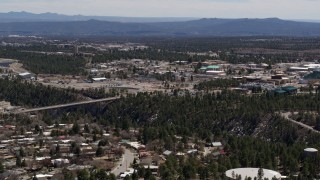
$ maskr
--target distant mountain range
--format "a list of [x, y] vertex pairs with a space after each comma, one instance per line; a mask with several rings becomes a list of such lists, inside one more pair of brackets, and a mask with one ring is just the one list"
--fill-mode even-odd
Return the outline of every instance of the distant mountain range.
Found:
[[97, 20], [103, 21], [118, 22], [175, 22], [193, 20], [200, 19], [198, 18], [184, 17], [178, 18], [180, 17], [163, 17], [165, 18], [159, 17], [130, 17], [108, 16], [94, 16], [72, 15], [72, 16], [53, 13], [45, 13], [37, 14], [26, 12], [22, 11], [24, 12], [16, 12], [0, 13], [0, 23], [3, 22], [55, 22], [76, 21], [87, 21], [92, 19]]
[[[4, 13], [0, 14], [0, 35], [62, 35], [85, 36], [95, 35], [98, 36], [304, 36], [309, 37], [316, 36], [320, 36], [320, 23], [291, 21], [274, 18], [262, 19], [198, 19], [194, 20], [186, 19], [178, 19], [167, 22], [161, 22], [150, 19], [147, 21], [140, 21], [132, 19], [129, 22], [128, 18], [120, 22], [114, 22], [110, 20], [106, 21], [108, 17], [103, 17], [69, 16], [48, 13], [37, 15], [23, 12], [21, 13]], [[21, 14], [25, 14], [24, 18], [20, 18]], [[11, 17], [12, 21], [9, 20]]]

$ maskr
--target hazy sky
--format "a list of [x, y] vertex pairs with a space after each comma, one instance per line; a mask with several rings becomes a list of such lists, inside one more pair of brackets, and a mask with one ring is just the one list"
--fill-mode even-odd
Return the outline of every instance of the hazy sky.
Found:
[[249, 18], [256, 18], [277, 17], [285, 19], [320, 19], [320, 0], [0, 0], [0, 12], [19, 11], [25, 11], [37, 13], [50, 12], [73, 15], [77, 14], [88, 15], [121, 16], [129, 16], [168, 17], [203, 17], [238, 18], [248, 17]]

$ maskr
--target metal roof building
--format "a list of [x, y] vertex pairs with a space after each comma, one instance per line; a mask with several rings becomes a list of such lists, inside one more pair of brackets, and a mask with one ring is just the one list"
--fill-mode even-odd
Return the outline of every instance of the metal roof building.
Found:
[[216, 65], [209, 65], [211, 66], [202, 67], [199, 69], [203, 71], [212, 70], [216, 70], [220, 69], [220, 66]]
[[18, 74], [19, 76], [20, 77], [24, 79], [34, 79], [35, 78], [34, 74], [27, 72], [22, 73]]

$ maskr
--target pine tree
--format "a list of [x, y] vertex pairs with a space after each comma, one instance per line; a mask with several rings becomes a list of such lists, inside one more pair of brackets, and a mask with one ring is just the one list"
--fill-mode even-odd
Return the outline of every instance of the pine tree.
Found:
[[17, 167], [21, 167], [21, 162], [22, 164], [21, 160], [22, 161], [20, 156], [17, 156], [16, 159], [16, 165]]
[[104, 152], [102, 148], [99, 146], [96, 152], [96, 156], [98, 157], [103, 155]]
[[257, 177], [258, 180], [263, 180], [264, 175], [263, 168], [259, 168], [258, 172]]
[[83, 169], [84, 170], [80, 170], [78, 173], [78, 177], [77, 175], [78, 179], [79, 180], [89, 180], [90, 176], [87, 170]]
[[0, 173], [3, 173], [4, 171], [4, 167], [2, 163], [0, 161]]
[[79, 124], [75, 122], [73, 125], [72, 130], [72, 134], [78, 134], [80, 132], [80, 128]]

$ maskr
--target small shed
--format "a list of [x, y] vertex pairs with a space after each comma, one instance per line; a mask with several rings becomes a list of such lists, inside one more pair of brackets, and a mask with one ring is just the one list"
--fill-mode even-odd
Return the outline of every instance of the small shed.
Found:
[[212, 142], [212, 146], [215, 147], [221, 147], [222, 145], [222, 143], [220, 142]]
[[163, 152], [164, 157], [165, 156], [168, 156], [172, 154], [172, 151], [167, 150]]

